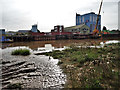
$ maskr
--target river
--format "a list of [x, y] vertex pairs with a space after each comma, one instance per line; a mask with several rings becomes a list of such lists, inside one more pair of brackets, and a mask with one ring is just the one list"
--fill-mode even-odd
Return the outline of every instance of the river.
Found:
[[46, 43], [47, 44], [52, 44], [53, 47], [59, 48], [70, 45], [70, 44], [75, 43], [87, 43], [85, 42], [92, 43], [99, 43], [103, 41], [111, 40], [115, 40], [113, 39], [103, 39], [105, 40], [97, 39], [83, 39], [79, 40], [58, 40], [44, 41], [38, 41], [24, 42], [20, 42], [8, 43], [4, 43], [2, 44], [2, 48], [10, 47], [23, 46], [27, 46], [32, 49], [36, 49], [40, 47], [44, 47]]

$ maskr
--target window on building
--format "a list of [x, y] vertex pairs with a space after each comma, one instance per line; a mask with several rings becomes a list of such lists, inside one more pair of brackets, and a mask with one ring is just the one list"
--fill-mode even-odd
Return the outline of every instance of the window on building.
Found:
[[92, 32], [92, 24], [90, 24], [90, 32]]
[[96, 16], [93, 16], [93, 22], [96, 22], [97, 18]]
[[97, 19], [97, 15], [95, 18], [95, 23]]
[[81, 18], [80, 16], [79, 21], [81, 24]]
[[77, 25], [79, 22], [79, 18], [77, 18]]
[[92, 16], [90, 14], [90, 22], [92, 22]]
[[57, 29], [57, 27], [54, 28]]
[[84, 20], [84, 16], [83, 15], [82, 22], [86, 22]]
[[57, 32], [57, 30], [54, 31]]
[[79, 17], [77, 17], [77, 24], [79, 24]]
[[95, 22], [95, 16], [93, 16], [93, 22]]
[[58, 31], [62, 32], [62, 27], [58, 28], [61, 30]]

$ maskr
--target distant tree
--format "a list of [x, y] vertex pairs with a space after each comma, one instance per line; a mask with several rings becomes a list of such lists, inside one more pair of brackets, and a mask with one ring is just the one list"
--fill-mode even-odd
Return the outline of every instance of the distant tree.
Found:
[[104, 26], [103, 25], [103, 30], [107, 30], [108, 29]]
[[39, 32], [41, 31], [37, 30], [38, 33], [41, 33]]
[[18, 32], [15, 34], [18, 35]]
[[119, 29], [118, 29], [117, 30], [119, 33], [120, 31]]
[[120, 30], [118, 29], [116, 30], [111, 30], [114, 31], [116, 33], [120, 34]]

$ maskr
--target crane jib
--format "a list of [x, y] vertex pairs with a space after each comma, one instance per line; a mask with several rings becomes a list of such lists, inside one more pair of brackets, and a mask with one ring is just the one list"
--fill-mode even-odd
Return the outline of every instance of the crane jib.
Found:
[[102, 0], [100, 5], [99, 12], [97, 16], [97, 18], [95, 28], [93, 32], [96, 32], [99, 19], [99, 17], [101, 10], [103, 2], [103, 0]]

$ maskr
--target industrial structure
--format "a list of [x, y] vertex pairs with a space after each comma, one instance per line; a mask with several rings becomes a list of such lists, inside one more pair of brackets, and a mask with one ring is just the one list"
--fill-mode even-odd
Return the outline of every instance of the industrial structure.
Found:
[[0, 35], [5, 35], [5, 29], [0, 29]]
[[11, 42], [13, 41], [7, 38], [6, 37], [5, 33], [6, 35], [5, 30], [6, 29], [0, 29], [0, 42]]
[[50, 31], [52, 32], [63, 32], [64, 30], [64, 26], [62, 25], [58, 25], [53, 27], [55, 28]]
[[[91, 34], [92, 33], [95, 27], [97, 18], [97, 14], [94, 13], [94, 12], [90, 12], [92, 13], [89, 13], [82, 15], [76, 13], [76, 25], [80, 25], [83, 24], [87, 25], [90, 29]], [[100, 32], [101, 30], [101, 15], [99, 15], [99, 19], [97, 27]]]
[[80, 24], [80, 25], [68, 27], [64, 28], [64, 31], [67, 32], [77, 33], [82, 34], [89, 34], [90, 33], [90, 29], [87, 25], [83, 24]]
[[32, 24], [32, 28], [31, 31], [34, 32], [38, 32], [37, 25], [38, 24], [34, 24], [33, 26]]
[[18, 33], [27, 33], [31, 30], [19, 30]]

